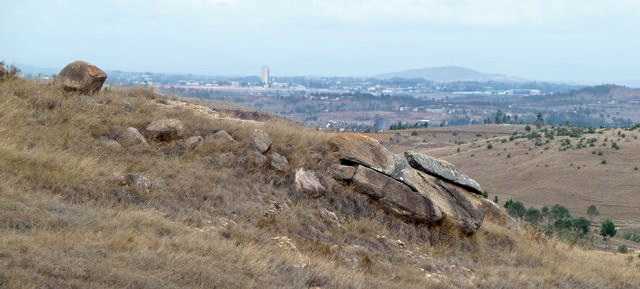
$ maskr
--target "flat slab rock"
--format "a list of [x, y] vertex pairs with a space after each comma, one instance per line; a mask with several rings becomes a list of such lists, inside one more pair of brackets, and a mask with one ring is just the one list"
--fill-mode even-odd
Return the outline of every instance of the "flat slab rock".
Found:
[[483, 191], [479, 183], [461, 172], [451, 164], [445, 161], [434, 158], [425, 154], [413, 151], [405, 151], [405, 156], [411, 166], [418, 170], [426, 173], [449, 181], [474, 191], [474, 193], [482, 194]]
[[341, 161], [350, 164], [355, 164], [362, 165], [381, 172], [390, 173], [394, 170], [395, 162], [394, 155], [383, 146], [376, 140], [367, 136], [359, 134], [339, 134], [330, 139], [329, 144], [331, 145], [334, 156]]

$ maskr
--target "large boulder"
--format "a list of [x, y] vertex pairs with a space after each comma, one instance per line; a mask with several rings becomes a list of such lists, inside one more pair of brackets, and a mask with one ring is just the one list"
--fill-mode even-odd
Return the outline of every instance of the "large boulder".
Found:
[[222, 147], [230, 145], [235, 145], [236, 141], [230, 134], [223, 130], [221, 130], [213, 134], [207, 135], [204, 139], [204, 143], [210, 145], [218, 146]]
[[413, 190], [408, 186], [403, 183], [384, 174], [363, 166], [358, 166], [353, 179], [356, 191], [366, 195], [380, 202], [385, 210], [416, 222], [433, 223], [439, 222], [444, 217], [439, 208], [434, 205], [431, 200], [427, 198], [420, 193]]
[[451, 164], [443, 160], [436, 159], [428, 155], [412, 151], [405, 152], [405, 156], [411, 166], [416, 169], [436, 177], [444, 179], [469, 189], [479, 194], [484, 193], [481, 187], [477, 182], [461, 172]]
[[159, 141], [170, 141], [175, 140], [181, 137], [183, 133], [184, 129], [184, 125], [180, 120], [174, 119], [162, 119], [152, 122], [145, 128], [150, 137]]
[[85, 94], [91, 95], [99, 92], [107, 78], [107, 74], [102, 70], [96, 66], [83, 61], [76, 61], [69, 64], [60, 71], [57, 77], [57, 81], [61, 83], [64, 89], [68, 91], [76, 91]]
[[394, 170], [395, 162], [393, 154], [389, 151], [376, 140], [367, 136], [359, 134], [338, 134], [330, 139], [329, 143], [335, 157], [340, 160], [343, 164], [352, 165], [362, 165], [381, 172], [390, 173]]

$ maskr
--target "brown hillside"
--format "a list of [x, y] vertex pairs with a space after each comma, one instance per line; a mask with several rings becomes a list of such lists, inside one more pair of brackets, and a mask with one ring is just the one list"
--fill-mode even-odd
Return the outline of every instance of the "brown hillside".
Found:
[[[291, 123], [270, 118], [244, 119], [220, 108], [163, 97], [147, 90], [114, 88], [91, 95], [76, 94], [59, 87], [18, 79], [0, 81], [0, 288], [416, 288], [639, 288], [638, 257], [587, 250], [549, 239], [508, 219], [500, 209], [444, 180], [406, 168], [397, 156], [367, 159], [368, 154], [349, 153], [331, 135], [299, 127]], [[408, 204], [417, 205], [422, 187], [407, 189], [412, 180], [399, 177], [418, 176], [435, 186], [425, 189], [434, 196], [446, 189], [457, 200], [473, 200], [461, 207], [477, 221], [464, 233], [457, 228], [467, 220], [450, 221], [446, 216], [461, 209], [456, 207], [444, 209], [441, 222], [422, 222], [432, 216], [417, 215]], [[331, 183], [324, 177], [337, 158], [342, 161], [344, 182]], [[357, 146], [380, 151], [379, 157], [390, 154], [370, 138], [352, 137], [361, 141]], [[484, 204], [481, 219], [475, 204]], [[390, 194], [388, 188], [394, 188], [399, 194]]]

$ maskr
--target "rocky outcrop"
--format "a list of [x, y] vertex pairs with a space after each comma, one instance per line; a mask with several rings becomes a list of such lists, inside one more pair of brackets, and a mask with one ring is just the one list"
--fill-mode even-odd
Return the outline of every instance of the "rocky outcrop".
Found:
[[170, 141], [175, 140], [181, 137], [183, 133], [184, 129], [184, 125], [180, 120], [174, 119], [161, 119], [153, 122], [149, 124], [146, 128], [146, 132], [149, 134], [150, 138], [160, 141]]
[[328, 168], [328, 174], [342, 185], [352, 187], [358, 193], [365, 195], [386, 211], [414, 223], [438, 224], [445, 221], [455, 225], [464, 233], [472, 234], [479, 229], [484, 218], [483, 204], [477, 193], [482, 191], [476, 182], [445, 162], [418, 153], [394, 154], [389, 151], [376, 140], [363, 135], [351, 134], [338, 134], [330, 140], [331, 153], [336, 163]]
[[96, 66], [83, 61], [76, 61], [69, 64], [60, 71], [57, 77], [57, 81], [62, 85], [65, 90], [70, 91], [76, 91], [85, 94], [91, 95], [99, 92], [107, 78], [107, 74], [102, 70]]
[[474, 180], [462, 173], [451, 164], [443, 160], [436, 159], [424, 154], [412, 151], [406, 151], [405, 155], [411, 166], [416, 169], [436, 177], [444, 179], [469, 189], [481, 195], [483, 191], [479, 184]]

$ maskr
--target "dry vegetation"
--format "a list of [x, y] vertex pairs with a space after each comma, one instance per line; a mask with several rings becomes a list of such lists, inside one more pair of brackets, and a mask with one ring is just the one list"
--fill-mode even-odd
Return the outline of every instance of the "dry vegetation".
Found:
[[[275, 150], [290, 159], [291, 171], [281, 173], [254, 164], [247, 156], [249, 134], [256, 124], [212, 117], [194, 110], [169, 106], [170, 101], [143, 89], [111, 89], [93, 97], [68, 94], [53, 86], [17, 79], [0, 82], [0, 288], [404, 288], [640, 288], [640, 258], [585, 250], [546, 239], [527, 229], [487, 220], [482, 230], [472, 238], [461, 238], [446, 228], [431, 228], [404, 223], [373, 208], [357, 195], [336, 191], [318, 199], [298, 194], [291, 187], [293, 169], [303, 167], [322, 171], [327, 135], [275, 119], [259, 125], [272, 136]], [[113, 150], [99, 141], [103, 136], [114, 136], [127, 127], [143, 128], [153, 120], [166, 117], [177, 118], [185, 123], [187, 136], [202, 135], [224, 129], [240, 142], [234, 147], [202, 146], [192, 151], [182, 149], [179, 143], [151, 143], [150, 148]], [[142, 174], [153, 182], [150, 190], [141, 190], [115, 182], [113, 177], [129, 173]]]

